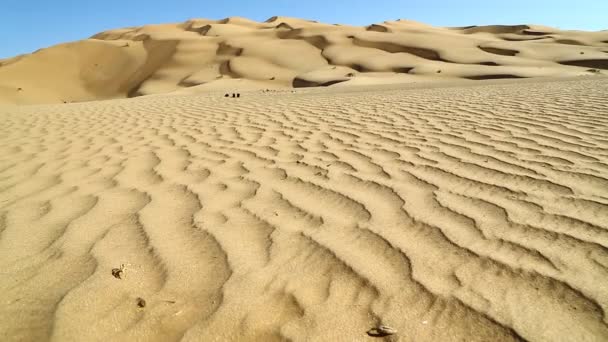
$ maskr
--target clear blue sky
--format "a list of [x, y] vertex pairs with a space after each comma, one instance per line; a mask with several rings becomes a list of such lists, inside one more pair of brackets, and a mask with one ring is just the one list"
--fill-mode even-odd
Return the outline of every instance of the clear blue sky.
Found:
[[275, 15], [291, 16], [331, 23], [356, 24], [361, 25], [400, 18], [414, 20], [440, 26], [454, 26], [496, 24], [515, 24], [532, 23], [558, 27], [564, 29], [601, 30], [608, 29], [608, 0], [508, 0], [504, 1], [486, 0], [402, 0], [398, 1], [376, 0], [255, 0], [102, 0], [98, 1], [84, 0], [2, 0], [0, 7], [0, 58], [8, 57], [29, 52], [58, 43], [82, 39], [107, 29], [156, 23], [179, 22], [192, 18], [220, 19], [230, 16], [241, 16], [260, 21]]

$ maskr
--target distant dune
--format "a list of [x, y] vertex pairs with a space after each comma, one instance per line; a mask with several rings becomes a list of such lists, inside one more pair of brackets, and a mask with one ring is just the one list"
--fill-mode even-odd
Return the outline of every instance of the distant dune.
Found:
[[435, 27], [407, 20], [389, 21], [364, 27], [325, 24], [296, 18], [273, 17], [262, 23], [236, 17], [221, 20], [195, 19], [176, 24], [151, 25], [105, 31], [85, 40], [58, 45], [29, 54], [0, 61], [0, 104], [26, 104], [75, 102], [177, 92], [199, 92], [227, 89], [274, 89], [323, 86], [424, 82], [452, 80], [477, 80], [599, 74], [608, 68], [608, 32], [561, 31], [553, 28], [533, 25], [503, 25], [450, 28]]

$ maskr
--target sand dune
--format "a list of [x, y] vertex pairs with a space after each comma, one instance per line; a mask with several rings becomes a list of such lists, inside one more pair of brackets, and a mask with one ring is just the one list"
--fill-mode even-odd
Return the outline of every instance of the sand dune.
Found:
[[[608, 335], [608, 77], [593, 76], [559, 81], [496, 81], [421, 88], [346, 88], [244, 93], [240, 99], [226, 99], [218, 93], [152, 96], [130, 99], [53, 105], [0, 107], [0, 334], [4, 341], [373, 341], [366, 332], [382, 324], [397, 330], [387, 341], [607, 341]], [[144, 45], [126, 38], [116, 41], [85, 41], [60, 48], [80, 51], [104, 46], [138, 75], [115, 75], [123, 89], [146, 78], [138, 90], [170, 89], [170, 81], [190, 73], [186, 46], [180, 41], [174, 53], [144, 57]], [[294, 71], [299, 67], [262, 54], [243, 64], [271, 63]], [[225, 25], [273, 29], [268, 25], [230, 19]], [[390, 23], [387, 29], [420, 30], [415, 24]], [[493, 48], [513, 49], [511, 43], [494, 41]], [[533, 49], [524, 44], [516, 48], [529, 57]], [[488, 54], [487, 59], [503, 63], [501, 54]], [[313, 49], [296, 39], [293, 49]], [[490, 28], [496, 34], [515, 34], [503, 28]], [[52, 60], [52, 49], [37, 54]], [[274, 19], [294, 27], [304, 23]], [[375, 30], [364, 40], [376, 43]], [[17, 63], [34, 63], [35, 54]], [[124, 32], [128, 37], [142, 33], [135, 29]], [[242, 46], [236, 37], [228, 43], [234, 47]], [[322, 77], [309, 70], [309, 81]], [[411, 41], [418, 49], [431, 47]]]
[[608, 58], [608, 31], [593, 32], [565, 31], [538, 25], [501, 25], [452, 28], [435, 27], [408, 20], [390, 21], [365, 26], [333, 25], [295, 18], [273, 17], [261, 23], [244, 18], [233, 17], [220, 20], [192, 19], [182, 23], [154, 25], [110, 30], [95, 35], [89, 39], [46, 48], [31, 54], [0, 61], [0, 104], [30, 104], [76, 102], [178, 92], [191, 87], [190, 93], [222, 88], [226, 80], [241, 79], [248, 90], [255, 84], [257, 89], [328, 86], [343, 83], [350, 85], [389, 83], [406, 83], [428, 81], [474, 80], [588, 75], [592, 73], [606, 73]]

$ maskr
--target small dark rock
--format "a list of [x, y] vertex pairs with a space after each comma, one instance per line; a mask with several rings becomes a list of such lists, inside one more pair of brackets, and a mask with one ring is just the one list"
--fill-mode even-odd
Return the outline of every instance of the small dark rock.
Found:
[[381, 325], [376, 328], [373, 328], [368, 331], [367, 332], [368, 336], [375, 337], [384, 337], [396, 334], [397, 330], [393, 328], [386, 326]]
[[120, 268], [116, 268], [112, 269], [112, 274], [115, 278], [120, 279], [122, 279], [122, 275], [123, 275], [125, 269], [125, 265], [123, 264], [121, 264]]
[[146, 305], [146, 301], [142, 298], [138, 297], [136, 300], [137, 306], [140, 308], [144, 308]]
[[22, 91], [23, 89], [20, 87], [17, 88], [18, 91]]
[[227, 92], [225, 95], [225, 97], [229, 97], [230, 96]]
[[112, 276], [113, 276], [118, 279], [122, 279], [123, 270], [119, 268], [116, 268], [112, 269]]
[[271, 77], [270, 80], [275, 80], [277, 78], [275, 77]]

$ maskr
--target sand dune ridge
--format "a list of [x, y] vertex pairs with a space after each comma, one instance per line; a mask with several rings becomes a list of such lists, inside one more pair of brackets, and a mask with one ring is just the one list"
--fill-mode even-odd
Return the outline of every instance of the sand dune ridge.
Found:
[[262, 23], [243, 18], [231, 17], [220, 20], [192, 19], [182, 23], [149, 25], [104, 31], [84, 40], [62, 44], [0, 62], [0, 104], [27, 104], [76, 102], [178, 92], [203, 92], [211, 90], [254, 88], [258, 89], [394, 83], [429, 82], [451, 80], [476, 80], [588, 75], [605, 72], [608, 67], [608, 32], [565, 31], [537, 25], [501, 25], [452, 28], [435, 27], [407, 20], [391, 21], [364, 26], [333, 25], [295, 18], [273, 17]]

